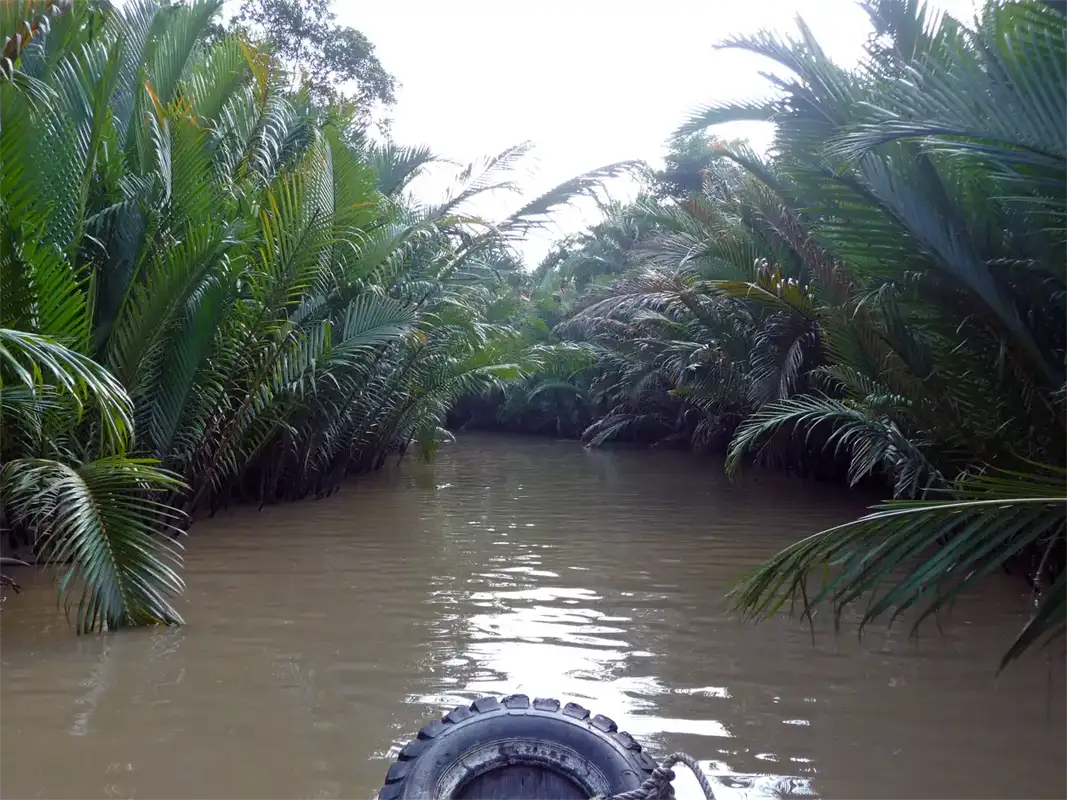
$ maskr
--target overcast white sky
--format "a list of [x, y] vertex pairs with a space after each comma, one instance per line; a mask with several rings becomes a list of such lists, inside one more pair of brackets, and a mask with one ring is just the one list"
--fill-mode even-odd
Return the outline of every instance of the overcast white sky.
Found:
[[[856, 62], [869, 29], [866, 15], [854, 0], [420, 0], [379, 2], [337, 0], [338, 22], [360, 29], [375, 45], [382, 65], [402, 82], [393, 116], [393, 137], [403, 144], [425, 143], [443, 155], [466, 163], [531, 138], [536, 144], [536, 173], [523, 181], [528, 199], [584, 171], [620, 160], [641, 159], [654, 163], [661, 159], [664, 141], [694, 106], [714, 100], [765, 97], [769, 86], [759, 74], [770, 62], [743, 52], [712, 50], [712, 44], [728, 36], [770, 28], [792, 32], [796, 15], [802, 16], [832, 58], [845, 66]], [[522, 247], [531, 266], [546, 253], [552, 240], [581, 228], [591, 220], [590, 214], [573, 211], [556, 215], [553, 229]], [[498, 219], [521, 205], [522, 197], [498, 194], [478, 211]], [[756, 146], [766, 146], [770, 132], [759, 122], [719, 131], [724, 136], [748, 135]], [[968, 21], [974, 17], [974, 0], [940, 0], [932, 4]], [[430, 178], [414, 189], [421, 195], [440, 196], [442, 181]]]

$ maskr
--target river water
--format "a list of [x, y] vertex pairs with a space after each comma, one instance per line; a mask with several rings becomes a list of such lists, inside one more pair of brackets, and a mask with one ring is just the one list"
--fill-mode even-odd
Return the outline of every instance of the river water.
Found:
[[[362, 480], [327, 500], [232, 512], [197, 524], [186, 544], [185, 627], [79, 638], [56, 611], [49, 576], [22, 573], [23, 594], [8, 597], [0, 617], [0, 795], [5, 798], [371, 798], [393, 755], [429, 718], [482, 695], [520, 692], [573, 700], [613, 718], [659, 756], [679, 748], [701, 760], [721, 799], [802, 796], [849, 798], [1063, 797], [1066, 766], [1063, 664], [1035, 656], [996, 680], [995, 663], [1024, 618], [1027, 594], [1012, 578], [992, 580], [980, 595], [963, 597], [942, 626], [910, 639], [907, 628], [869, 630], [859, 642], [851, 626], [836, 637], [828, 624], [811, 629], [786, 617], [749, 627], [728, 614], [722, 593], [742, 572], [790, 541], [857, 514], [872, 498], [769, 474], [731, 485], [714, 465], [677, 453], [587, 451], [570, 442], [465, 435], [429, 465], [410, 462]], [[681, 767], [677, 794], [684, 800], [701, 796]]]

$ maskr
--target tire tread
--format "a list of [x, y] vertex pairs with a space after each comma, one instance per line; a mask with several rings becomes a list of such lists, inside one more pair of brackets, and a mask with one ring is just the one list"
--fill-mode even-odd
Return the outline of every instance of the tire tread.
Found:
[[529, 709], [557, 714], [583, 722], [606, 737], [611, 738], [631, 755], [636, 766], [648, 776], [658, 765], [629, 733], [619, 731], [617, 725], [611, 718], [598, 714], [594, 716], [589, 710], [578, 704], [569, 702], [564, 705], [554, 698], [536, 698], [532, 700], [525, 694], [512, 694], [499, 699], [493, 696], [480, 697], [467, 706], [457, 706], [440, 718], [432, 720], [420, 729], [415, 737], [407, 742], [401, 749], [386, 775], [384, 785], [377, 795], [375, 800], [395, 800], [403, 795], [403, 784], [412, 765], [433, 740], [453, 726], [478, 715], [514, 709]]

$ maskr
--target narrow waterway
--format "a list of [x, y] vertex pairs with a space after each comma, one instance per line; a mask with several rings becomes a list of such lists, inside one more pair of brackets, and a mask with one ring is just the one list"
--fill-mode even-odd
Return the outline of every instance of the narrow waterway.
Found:
[[[1026, 591], [1012, 578], [995, 579], [978, 595], [963, 597], [943, 623], [943, 636], [931, 625], [917, 642], [906, 628], [869, 630], [859, 642], [852, 626], [841, 633], [783, 618], [757, 626], [742, 625], [727, 613], [722, 593], [743, 571], [791, 540], [853, 516], [872, 498], [769, 474], [732, 486], [713, 465], [678, 453], [585, 451], [571, 442], [466, 435], [431, 464], [404, 463], [323, 501], [232, 512], [198, 524], [186, 544], [185, 628], [77, 638], [57, 611], [49, 578], [22, 573], [23, 594], [9, 595], [0, 618], [0, 792], [4, 798], [370, 798], [379, 786], [392, 754], [431, 717], [483, 694], [524, 693], [573, 700], [612, 717], [659, 755], [680, 748], [702, 760], [720, 799], [807, 796], [846, 798], [1064, 797], [1065, 749], [1063, 664], [1032, 657], [996, 680], [995, 663], [1024, 618]], [[681, 800], [699, 797], [694, 781], [678, 779]]]

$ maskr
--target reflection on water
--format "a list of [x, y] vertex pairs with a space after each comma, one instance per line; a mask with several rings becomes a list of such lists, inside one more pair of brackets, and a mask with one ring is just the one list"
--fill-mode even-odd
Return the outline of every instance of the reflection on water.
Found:
[[[187, 547], [186, 626], [180, 629], [124, 631], [110, 637], [76, 638], [55, 610], [47, 578], [24, 577], [25, 593], [9, 598], [0, 619], [0, 797], [371, 797], [396, 751], [425, 722], [446, 708], [484, 694], [524, 693], [573, 700], [610, 716], [659, 755], [681, 748], [700, 759], [720, 798], [817, 797], [1045, 797], [1064, 796], [1064, 689], [1060, 666], [1032, 658], [995, 682], [993, 668], [1025, 612], [1025, 590], [1007, 577], [959, 601], [940, 636], [932, 628], [916, 642], [904, 628], [837, 637], [820, 623], [815, 636], [799, 623], [779, 618], [758, 627], [742, 626], [726, 613], [721, 595], [738, 575], [786, 542], [857, 513], [869, 499], [763, 474], [742, 486], [730, 485], [715, 467], [679, 454], [587, 452], [571, 443], [469, 436], [445, 451], [436, 465], [407, 464], [320, 502], [238, 511], [197, 525]], [[682, 800], [700, 797], [695, 781], [680, 770], [677, 791]]]

